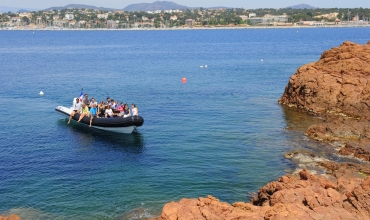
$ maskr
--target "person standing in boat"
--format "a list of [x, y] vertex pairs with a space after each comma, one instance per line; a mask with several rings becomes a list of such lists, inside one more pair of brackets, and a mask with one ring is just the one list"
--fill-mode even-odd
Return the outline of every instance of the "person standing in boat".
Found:
[[78, 121], [79, 123], [84, 117], [89, 115], [89, 109], [87, 105], [86, 104], [82, 104], [82, 108], [80, 117]]
[[95, 117], [99, 118], [98, 114], [97, 105], [98, 104], [94, 104], [90, 109], [89, 114], [90, 119], [90, 123], [89, 127], [91, 127], [94, 116]]
[[83, 104], [84, 104], [88, 106], [90, 105], [90, 101], [88, 97], [88, 94], [85, 94], [83, 100]]
[[138, 116], [138, 109], [134, 103], [132, 103], [132, 115], [134, 116]]
[[80, 113], [81, 112], [82, 104], [79, 99], [80, 98], [76, 98], [75, 101], [74, 105], [73, 103], [73, 108], [69, 118], [68, 123], [69, 124], [71, 119], [76, 113]]

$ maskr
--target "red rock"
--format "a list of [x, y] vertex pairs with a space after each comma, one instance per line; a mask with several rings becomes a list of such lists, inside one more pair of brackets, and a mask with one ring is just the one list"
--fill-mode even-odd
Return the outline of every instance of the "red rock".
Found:
[[341, 113], [352, 116], [359, 116], [370, 115], [370, 109], [367, 107], [370, 102], [370, 85], [367, 83], [370, 79], [370, 44], [362, 45], [356, 44], [349, 42], [345, 42], [337, 48], [332, 48], [331, 50], [325, 51], [317, 62], [308, 64], [300, 67], [290, 79], [283, 95], [279, 100], [279, 103], [321, 113], [329, 112], [336, 113]]
[[8, 217], [4, 217], [0, 215], [0, 220], [21, 220], [21, 219], [18, 215], [12, 214], [11, 213]]
[[[210, 195], [205, 198], [193, 199], [183, 199], [178, 202], [172, 202], [165, 205], [161, 215], [156, 220], [179, 219], [210, 219], [214, 220], [219, 219], [223, 220], [230, 219], [289, 219], [370, 219], [370, 176], [365, 180], [362, 176], [356, 177], [350, 177], [343, 175], [338, 178], [335, 183], [321, 176], [317, 176], [313, 175], [304, 169], [299, 173], [299, 177], [291, 176], [283, 176], [276, 182], [272, 182], [261, 188], [256, 197], [252, 199], [250, 203], [237, 202], [232, 205], [222, 202]], [[340, 165], [330, 166], [340, 170]]]

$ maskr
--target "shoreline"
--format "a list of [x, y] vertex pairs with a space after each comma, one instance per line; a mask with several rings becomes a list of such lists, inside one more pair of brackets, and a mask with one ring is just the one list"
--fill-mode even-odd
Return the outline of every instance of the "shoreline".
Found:
[[370, 28], [370, 25], [327, 25], [323, 26], [256, 26], [234, 27], [194, 27], [188, 28], [190, 27], [184, 28], [141, 28], [119, 29], [114, 29], [98, 28], [94, 29], [76, 28], [32, 28], [28, 29], [18, 28], [0, 28], [0, 31], [166, 31], [171, 30], [169, 31], [186, 30], [227, 30], [262, 29], [290, 29], [325, 28]]

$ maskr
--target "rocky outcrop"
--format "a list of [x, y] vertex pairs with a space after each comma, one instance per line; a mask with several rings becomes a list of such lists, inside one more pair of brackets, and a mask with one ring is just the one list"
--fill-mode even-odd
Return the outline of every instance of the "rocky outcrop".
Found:
[[342, 143], [343, 147], [339, 150], [339, 154], [347, 156], [353, 156], [365, 161], [370, 161], [370, 70], [370, 41], [365, 45], [361, 45], [346, 41], [338, 47], [324, 52], [319, 61], [302, 66], [296, 72], [290, 79], [283, 95], [279, 100], [279, 103], [290, 106], [294, 106], [309, 112], [322, 113], [326, 113], [326, 122], [313, 125], [307, 129], [306, 134], [309, 137], [320, 141], [329, 142], [338, 141]]
[[21, 219], [18, 215], [12, 214], [7, 217], [4, 217], [0, 215], [0, 220], [21, 220]]
[[337, 118], [328, 120], [320, 124], [316, 124], [309, 127], [306, 131], [306, 135], [311, 138], [321, 141], [338, 141], [343, 143], [343, 147], [339, 150], [339, 154], [347, 156], [353, 156], [360, 159], [364, 161], [370, 161], [370, 124], [368, 120], [364, 119], [356, 120], [348, 118], [339, 117]]
[[338, 47], [324, 52], [319, 61], [305, 65], [299, 68], [294, 75], [292, 75], [285, 89], [283, 96], [279, 99], [279, 103], [290, 106], [294, 106], [309, 111], [319, 113], [331, 113], [345, 115], [358, 118], [363, 117], [370, 118], [370, 41], [365, 45], [360, 45], [347, 41]]
[[237, 202], [232, 205], [218, 200], [211, 196], [205, 198], [193, 199], [183, 199], [178, 202], [172, 202], [165, 205], [161, 214], [156, 220], [198, 219], [216, 220], [221, 219], [311, 219], [370, 219], [370, 177], [365, 178], [363, 175], [354, 175], [346, 170], [336, 169], [336, 175], [329, 178], [322, 176], [316, 176], [305, 170], [301, 171], [298, 176], [283, 176], [276, 181], [268, 184], [260, 189], [257, 196], [249, 203], [241, 202]]

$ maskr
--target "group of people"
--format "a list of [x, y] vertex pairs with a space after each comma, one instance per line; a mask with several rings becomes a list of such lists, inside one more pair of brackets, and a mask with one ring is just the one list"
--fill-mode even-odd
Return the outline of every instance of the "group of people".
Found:
[[133, 102], [131, 111], [126, 102], [126, 104], [122, 102], [118, 105], [118, 101], [111, 100], [108, 96], [105, 102], [101, 101], [98, 105], [94, 97], [89, 100], [88, 94], [85, 94], [81, 102], [79, 98], [76, 98], [72, 108], [72, 112], [69, 117], [68, 124], [74, 115], [78, 113], [82, 113], [81, 114], [78, 121], [79, 123], [85, 116], [90, 117], [90, 128], [94, 118], [108, 118], [119, 117], [138, 116], [138, 110], [135, 104]]

